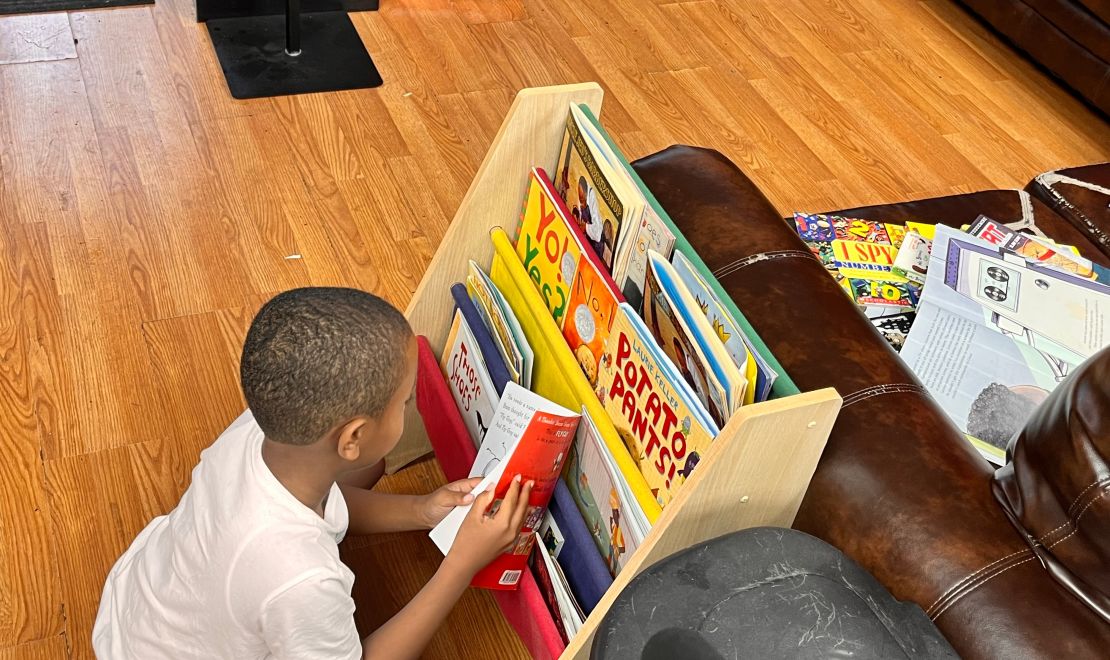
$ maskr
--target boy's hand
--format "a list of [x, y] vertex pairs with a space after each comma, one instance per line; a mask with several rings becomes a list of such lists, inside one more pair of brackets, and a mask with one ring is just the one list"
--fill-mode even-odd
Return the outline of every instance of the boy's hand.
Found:
[[518, 474], [509, 487], [499, 508], [491, 514], [486, 513], [494, 499], [493, 488], [480, 494], [461, 526], [446, 560], [458, 566], [460, 570], [472, 575], [510, 548], [523, 525], [529, 505], [529, 499], [533, 484], [532, 480], [522, 485]]
[[475, 498], [469, 493], [482, 482], [480, 477], [457, 481], [447, 484], [428, 494], [420, 497], [417, 503], [416, 512], [418, 523], [428, 529], [435, 527], [455, 507], [470, 504]]

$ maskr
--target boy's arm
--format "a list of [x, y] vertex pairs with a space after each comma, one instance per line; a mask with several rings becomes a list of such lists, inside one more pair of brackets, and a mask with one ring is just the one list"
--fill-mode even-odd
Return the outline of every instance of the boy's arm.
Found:
[[356, 535], [431, 529], [454, 507], [468, 504], [473, 500], [468, 493], [481, 482], [479, 477], [450, 483], [426, 495], [408, 495], [381, 493], [349, 485], [339, 485], [349, 512], [349, 522], [348, 533]]
[[499, 510], [492, 516], [484, 514], [493, 500], [492, 490], [480, 495], [459, 531], [451, 550], [433, 577], [417, 595], [396, 615], [363, 641], [363, 659], [395, 658], [400, 660], [418, 658], [468, 585], [474, 574], [513, 543], [525, 519], [532, 483], [521, 486], [518, 476], [509, 489]]

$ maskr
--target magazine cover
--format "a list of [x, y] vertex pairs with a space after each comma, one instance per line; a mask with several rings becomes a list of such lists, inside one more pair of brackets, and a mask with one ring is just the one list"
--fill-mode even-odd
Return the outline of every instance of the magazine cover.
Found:
[[500, 399], [499, 395], [482, 359], [480, 349], [467, 322], [460, 311], [456, 311], [442, 359], [441, 366], [449, 387], [475, 447], [479, 446], [493, 417]]
[[516, 245], [517, 254], [557, 324], [561, 328], [568, 309], [570, 294], [582, 249], [574, 232], [564, 204], [550, 184], [545, 173], [535, 167], [530, 174], [525, 204]]
[[[579, 421], [580, 416], [511, 382], [506, 388], [471, 471], [471, 476], [484, 475], [483, 481], [472, 492], [475, 496], [494, 485], [494, 507], [503, 498], [515, 476], [534, 482], [525, 521], [512, 548], [476, 574], [472, 586], [490, 589], [516, 589], [533, 545], [534, 531], [538, 529], [560, 476]], [[471, 505], [455, 507], [429, 535], [444, 554], [448, 552]]]
[[926, 281], [916, 315], [900, 355], [956, 425], [970, 437], [983, 455], [997, 464], [1005, 462], [1005, 447], [1036, 407], [1081, 362], [1110, 341], [1106, 329], [1110, 322], [1110, 288], [1091, 281], [1043, 268], [1001, 248], [954, 229], [937, 226]]
[[1106, 282], [1110, 272], [1078, 254], [1075, 248], [1059, 245], [1044, 239], [1017, 232], [985, 216], [979, 216], [967, 231], [971, 235], [1016, 254], [1031, 262], [1083, 278]]
[[698, 399], [657, 345], [650, 332], [632, 307], [622, 302], [600, 364], [597, 395], [660, 506], [666, 505], [700, 460], [700, 456], [718, 432], [717, 427]]

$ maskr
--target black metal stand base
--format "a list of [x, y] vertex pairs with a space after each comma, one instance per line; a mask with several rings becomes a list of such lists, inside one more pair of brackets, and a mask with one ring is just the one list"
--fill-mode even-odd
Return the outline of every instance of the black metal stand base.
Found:
[[344, 12], [319, 12], [300, 14], [299, 55], [294, 56], [287, 53], [287, 18], [281, 15], [210, 19], [206, 24], [232, 96], [243, 99], [377, 87], [382, 84], [382, 80], [348, 15]]

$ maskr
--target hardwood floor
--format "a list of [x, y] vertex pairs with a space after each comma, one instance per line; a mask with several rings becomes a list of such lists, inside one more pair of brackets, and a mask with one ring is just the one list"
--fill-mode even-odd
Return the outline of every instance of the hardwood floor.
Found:
[[[608, 90], [601, 119], [633, 158], [678, 142], [715, 147], [739, 164], [782, 212], [852, 206], [996, 187], [1019, 187], [1040, 171], [1110, 158], [1110, 127], [948, 0], [918, 2], [730, 0], [383, 0], [381, 12], [354, 15], [356, 25], [387, 82], [381, 89], [241, 102], [230, 99], [207, 37], [188, 0], [160, 0], [152, 6], [1, 20], [0, 109], [0, 456], [0, 660], [91, 656], [89, 636], [104, 575], [145, 522], [174, 506], [201, 451], [242, 408], [236, 380], [238, 349], [253, 311], [276, 291], [300, 285], [342, 284], [373, 290], [404, 307], [513, 96], [520, 87], [597, 80]], [[357, 540], [344, 550], [362, 569], [356, 589], [377, 606], [358, 615], [370, 627], [393, 613], [434, 570], [438, 556], [419, 534]], [[428, 657], [512, 657], [523, 654], [483, 593], [470, 593], [429, 650]], [[435, 465], [425, 462], [388, 480], [394, 490], [426, 490], [442, 479]], [[74, 52], [51, 26], [72, 31]]]

